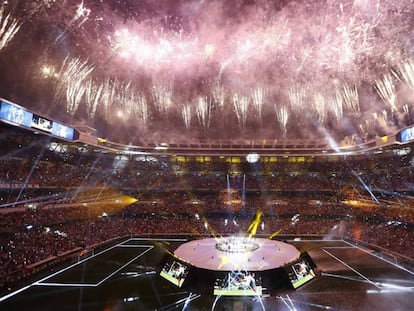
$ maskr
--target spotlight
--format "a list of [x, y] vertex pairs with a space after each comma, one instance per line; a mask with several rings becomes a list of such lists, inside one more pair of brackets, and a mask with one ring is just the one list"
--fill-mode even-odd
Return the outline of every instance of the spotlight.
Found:
[[246, 157], [247, 162], [250, 163], [256, 163], [259, 159], [260, 158], [259, 154], [255, 153], [249, 153]]

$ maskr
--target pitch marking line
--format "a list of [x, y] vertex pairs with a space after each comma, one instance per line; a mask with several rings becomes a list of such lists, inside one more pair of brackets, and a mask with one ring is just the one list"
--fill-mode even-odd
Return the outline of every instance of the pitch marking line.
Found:
[[71, 268], [77, 265], [101, 254], [109, 250], [129, 241], [132, 239], [127, 239], [129, 240], [124, 241], [120, 244], [115, 244], [115, 245], [96, 254], [86, 258], [63, 269], [56, 272], [31, 284], [21, 288], [4, 296], [0, 297], [0, 302], [4, 301], [11, 297], [24, 291], [35, 285], [42, 285], [40, 283], [54, 276]]
[[131, 240], [134, 241], [134, 240], [141, 241], [179, 241], [184, 242], [189, 240], [184, 238], [180, 239], [168, 238], [162, 238], [158, 239], [154, 238], [130, 238], [130, 240], [123, 242], [125, 243]]
[[334, 255], [332, 254], [328, 251], [324, 249], [321, 250], [323, 251], [332, 257], [345, 266], [349, 269], [351, 270], [361, 277], [369, 283], [377, 288], [379, 288], [375, 283], [353, 268], [340, 259]]
[[351, 243], [345, 240], [344, 241], [344, 242], [362, 251], [379, 259], [383, 261], [409, 273], [410, 274], [414, 275], [414, 272], [403, 267], [386, 259], [382, 258], [374, 253], [370, 252], [369, 251]]
[[303, 239], [298, 240], [292, 239], [288, 240], [285, 241], [292, 242], [344, 242], [344, 240], [327, 240], [319, 239], [315, 240]]
[[135, 244], [121, 244], [116, 247], [121, 248], [140, 248], [144, 246], [150, 247], [148, 246], [150, 245], [141, 245], [143, 244], [139, 245], [141, 244], [135, 245], [137, 244], [133, 245]]
[[129, 261], [125, 264], [116, 270], [108, 276], [96, 284], [98, 286], [100, 285], [111, 277], [117, 273], [125, 267], [137, 259], [142, 256], [146, 253], [154, 248], [154, 246], [150, 245], [143, 245], [143, 247], [147, 247], [147, 249], [131, 260]]
[[[113, 246], [98, 253], [86, 258], [71, 265], [48, 276], [32, 284], [33, 285], [37, 285], [42, 282], [52, 277], [61, 273], [89, 260], [117, 247], [123, 243], [124, 243], [123, 241], [122, 243], [113, 245]], [[126, 242], [130, 240], [125, 241]]]
[[144, 248], [148, 248], [142, 252], [116, 270], [100, 281], [96, 283], [91, 284], [89, 283], [56, 283], [50, 282], [52, 283], [44, 282], [38, 282], [33, 284], [33, 285], [44, 286], [65, 286], [86, 287], [96, 287], [100, 285], [105, 281], [121, 270], [128, 265], [137, 259], [142, 256], [153, 248], [155, 248], [151, 245], [142, 245], [139, 247]]

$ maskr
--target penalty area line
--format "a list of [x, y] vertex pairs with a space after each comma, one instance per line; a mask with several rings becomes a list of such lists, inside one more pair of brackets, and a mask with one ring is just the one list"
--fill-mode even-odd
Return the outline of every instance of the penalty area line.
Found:
[[369, 283], [377, 288], [379, 288], [375, 283], [361, 273], [357, 271], [357, 270], [353, 268], [342, 260], [337, 257], [326, 250], [324, 249], [321, 250], [323, 251], [333, 258], [335, 259], [342, 264], [354, 272], [365, 280]]
[[147, 246], [148, 248], [137, 256], [123, 265], [112, 273], [96, 284], [97, 287], [114, 275], [131, 263], [142, 256], [146, 253], [154, 248], [154, 246]]
[[400, 269], [410, 274], [414, 275], [414, 272], [395, 263], [379, 256], [374, 253], [375, 252], [370, 252], [367, 250], [344, 240], [344, 242], [354, 247], [355, 248], [360, 250], [366, 253], [383, 261]]

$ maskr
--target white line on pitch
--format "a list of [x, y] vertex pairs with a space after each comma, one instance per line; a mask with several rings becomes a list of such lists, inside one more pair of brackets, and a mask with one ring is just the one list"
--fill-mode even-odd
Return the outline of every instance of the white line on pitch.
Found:
[[382, 258], [374, 253], [360, 247], [349, 242], [344, 240], [344, 242], [360, 250], [377, 258], [398, 268], [413, 275], [414, 275], [414, 272], [393, 262], [386, 259]]
[[364, 279], [368, 281], [369, 283], [378, 288], [379, 288], [375, 283], [353, 268], [337, 257], [326, 250], [324, 249], [322, 249], [323, 251], [338, 261], [351, 270], [360, 276]]
[[17, 290], [2, 297], [0, 297], [0, 302], [1, 302], [21, 292], [31, 287], [33, 284], [26, 286]]
[[67, 267], [52, 274], [34, 283], [33, 284], [33, 285], [37, 285], [45, 280], [46, 280], [69, 269], [84, 262], [104, 253], [122, 244], [116, 244], [111, 247], [100, 252], [75, 263]]
[[105, 278], [96, 284], [98, 286], [111, 277], [121, 270], [129, 264], [149, 251], [154, 247], [152, 246], [148, 248], [148, 249], [141, 253], [137, 256], [122, 266]]
[[[104, 281], [117, 272], [119, 269], [115, 272], [110, 274], [109, 277], [105, 277], [103, 280], [93, 284], [87, 283], [80, 284], [76, 283], [56, 283], [50, 282], [52, 283], [44, 282], [40, 283], [38, 282], [34, 283], [34, 285], [45, 286], [65, 286], [86, 287], [95, 287], [99, 285]], [[131, 262], [138, 258], [148, 251], [154, 247], [151, 245], [141, 245], [139, 246], [135, 246], [136, 248], [140, 247], [141, 248], [147, 247], [148, 249], [141, 253], [133, 259], [127, 263], [123, 265], [120, 269], [121, 269], [127, 265]], [[123, 247], [125, 246], [119, 245], [116, 247]]]
[[343, 242], [343, 240], [313, 240], [299, 239], [301, 240], [289, 239], [291, 240], [287, 240], [285, 241], [292, 242]]
[[166, 238], [162, 238], [158, 239], [154, 238], [131, 238], [131, 240], [138, 240], [147, 241], [145, 240], [152, 241], [188, 241], [188, 239], [182, 239]]
[[[0, 298], [0, 302], [4, 301], [13, 296], [26, 290], [34, 285], [42, 285], [39, 283], [51, 277], [69, 269], [87, 260], [97, 256], [98, 255], [103, 253], [104, 252], [117, 246], [118, 244], [110, 248], [90, 257], [71, 265], [63, 269], [58, 271], [53, 274], [39, 280], [31, 284], [21, 288]], [[132, 239], [129, 239], [121, 243], [124, 243]]]
[[98, 286], [96, 284], [78, 283], [38, 283], [34, 285], [41, 286], [56, 286], [73, 287], [94, 287]]

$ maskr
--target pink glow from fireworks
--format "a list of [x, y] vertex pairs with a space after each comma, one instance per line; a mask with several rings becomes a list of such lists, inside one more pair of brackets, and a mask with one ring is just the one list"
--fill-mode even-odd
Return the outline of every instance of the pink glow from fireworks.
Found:
[[[66, 33], [84, 35], [76, 43], [84, 57], [73, 56], [81, 67], [87, 60], [94, 73], [86, 70], [80, 78], [64, 67], [58, 90], [60, 98], [66, 93], [66, 108], [72, 114], [83, 104], [92, 119], [99, 110], [111, 111], [111, 106], [134, 113], [146, 122], [158, 117], [166, 118], [175, 110], [182, 114], [180, 120], [187, 129], [196, 125], [191, 123], [191, 115], [198, 116], [200, 128], [205, 128], [225, 113], [232, 114], [226, 120], [236, 120], [242, 131], [252, 119], [262, 121], [268, 111], [275, 111], [283, 136], [295, 120], [326, 125], [333, 118], [335, 126], [340, 128], [344, 114], [384, 116], [383, 110], [408, 112], [407, 100], [401, 100], [391, 70], [397, 68], [398, 82], [413, 88], [413, 62], [414, 50], [410, 45], [412, 26], [409, 19], [414, 15], [414, 8], [411, 0], [392, 1], [388, 0], [300, 1], [289, 1], [283, 8], [276, 10], [273, 1], [258, 1], [253, 5], [242, 5], [240, 1], [230, 1], [232, 6], [230, 10], [226, 1], [184, 1], [175, 7], [163, 10], [162, 5], [146, 10], [136, 3], [135, 11], [123, 14], [103, 4], [94, 6], [83, 0], [65, 7], [63, 2], [45, 1], [32, 7], [33, 12], [40, 12], [47, 21], [59, 25], [64, 31], [57, 36], [63, 40]], [[377, 90], [374, 101], [363, 98], [362, 84]], [[208, 107], [203, 103], [193, 109], [183, 107], [183, 103], [197, 103], [199, 98], [210, 98]], [[354, 124], [354, 130], [363, 135], [370, 131], [369, 124]], [[95, 32], [97, 40], [88, 42], [90, 32]], [[105, 73], [98, 77], [98, 69]], [[137, 104], [145, 98], [145, 105]], [[251, 91], [251, 96], [240, 95]], [[100, 28], [96, 24], [106, 26]]]

